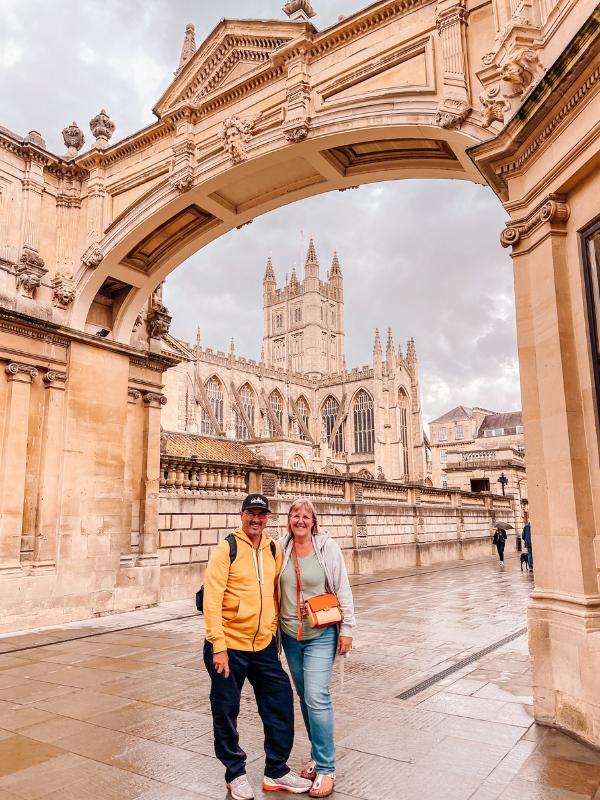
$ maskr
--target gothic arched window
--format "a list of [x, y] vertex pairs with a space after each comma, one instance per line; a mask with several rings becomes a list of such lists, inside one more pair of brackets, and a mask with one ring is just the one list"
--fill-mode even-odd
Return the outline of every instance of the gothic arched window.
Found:
[[[333, 432], [338, 414], [339, 410], [339, 402], [333, 396], [329, 396], [323, 405], [322, 410], [322, 419], [323, 429], [326, 439], [329, 440]], [[344, 423], [342, 422], [337, 429], [332, 444], [332, 449], [334, 453], [342, 453], [344, 450]]]
[[[280, 393], [276, 390], [269, 395], [268, 401], [270, 408], [278, 422], [281, 429], [283, 430], [283, 399]], [[281, 435], [280, 432], [273, 423], [270, 416], [267, 417], [268, 429], [268, 437], [273, 438]]]
[[[296, 402], [296, 407], [299, 415], [307, 429], [311, 430], [309, 426], [310, 418], [310, 408], [308, 403], [302, 395]], [[307, 441], [308, 438], [304, 432], [296, 422], [296, 428], [298, 437], [303, 441]]]
[[[224, 396], [222, 384], [216, 376], [212, 376], [205, 384], [205, 388], [212, 411], [221, 429], [223, 425], [224, 409]], [[215, 428], [209, 415], [203, 407], [201, 410], [201, 434], [217, 435]]]
[[[246, 416], [254, 429], [255, 411], [255, 406], [254, 393], [248, 382], [241, 387], [238, 393], [242, 408]], [[243, 417], [239, 413], [236, 408], [235, 413], [236, 439], [246, 439], [250, 438], [250, 432]]]
[[400, 387], [399, 394], [399, 425], [400, 441], [402, 449], [402, 457], [403, 473], [406, 480], [409, 476], [409, 467], [410, 463], [409, 454], [410, 443], [409, 410], [409, 397], [404, 389]]
[[371, 396], [362, 388], [357, 394], [353, 406], [354, 442], [354, 453], [374, 453], [374, 405]]

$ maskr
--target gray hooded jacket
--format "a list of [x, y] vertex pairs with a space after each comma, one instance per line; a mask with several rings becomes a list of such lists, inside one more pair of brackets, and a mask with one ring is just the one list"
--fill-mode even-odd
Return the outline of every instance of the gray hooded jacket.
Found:
[[[327, 592], [336, 594], [340, 603], [344, 618], [339, 627], [340, 636], [352, 636], [355, 623], [355, 617], [352, 593], [342, 552], [339, 546], [330, 536], [326, 530], [321, 530], [313, 536], [313, 540], [316, 556], [325, 574]], [[280, 542], [283, 555], [282, 565], [278, 583], [278, 598], [281, 602], [281, 575], [292, 553], [293, 538], [288, 532]]]

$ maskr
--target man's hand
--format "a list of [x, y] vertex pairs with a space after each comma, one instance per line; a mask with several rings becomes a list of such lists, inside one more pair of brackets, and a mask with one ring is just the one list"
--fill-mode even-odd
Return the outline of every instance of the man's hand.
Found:
[[339, 636], [338, 647], [338, 651], [339, 655], [344, 655], [350, 651], [352, 646], [352, 637], [346, 636]]
[[226, 650], [221, 652], [215, 653], [213, 655], [213, 664], [217, 673], [222, 674], [226, 680], [229, 676], [230, 672], [228, 661], [228, 654]]

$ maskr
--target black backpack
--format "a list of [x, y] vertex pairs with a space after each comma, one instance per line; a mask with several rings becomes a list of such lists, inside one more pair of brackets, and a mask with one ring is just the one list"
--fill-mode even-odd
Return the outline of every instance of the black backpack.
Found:
[[[230, 534], [225, 538], [229, 546], [230, 554], [230, 565], [233, 563], [237, 555], [237, 541], [234, 534]], [[196, 593], [195, 597], [196, 607], [199, 612], [203, 614], [204, 588], [203, 584]], [[270, 548], [273, 558], [276, 559], [276, 549], [274, 541], [270, 540]]]

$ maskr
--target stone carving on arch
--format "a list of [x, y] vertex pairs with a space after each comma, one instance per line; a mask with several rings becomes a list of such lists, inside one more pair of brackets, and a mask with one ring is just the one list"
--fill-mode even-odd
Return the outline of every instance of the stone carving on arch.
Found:
[[238, 164], [247, 158], [247, 145], [249, 142], [257, 118], [233, 115], [225, 120], [222, 125], [221, 138], [225, 151], [229, 154], [232, 164]]

